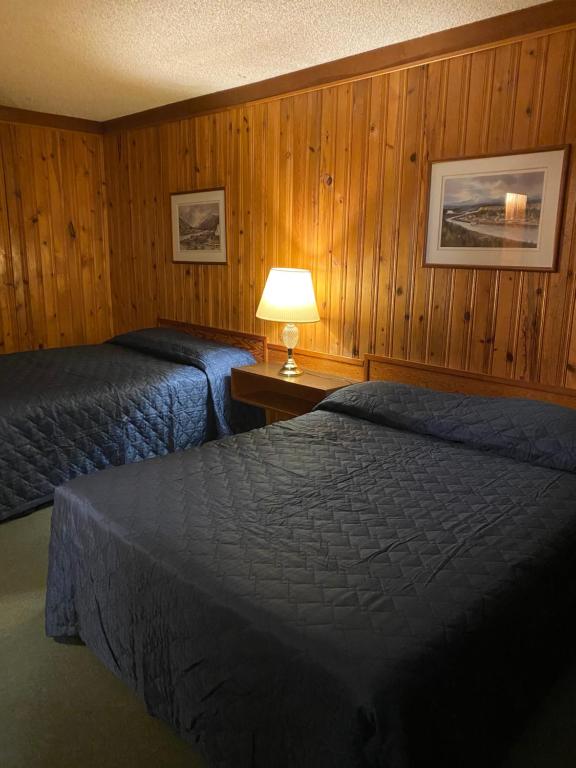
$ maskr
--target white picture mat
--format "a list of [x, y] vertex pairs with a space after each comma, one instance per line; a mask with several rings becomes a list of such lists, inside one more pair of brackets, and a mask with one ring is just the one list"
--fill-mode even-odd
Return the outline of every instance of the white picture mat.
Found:
[[[560, 198], [562, 185], [565, 150], [559, 149], [531, 153], [432, 163], [431, 169], [427, 240], [425, 259], [425, 265], [471, 266], [482, 266], [500, 268], [512, 267], [531, 269], [553, 269], [555, 257], [556, 229], [558, 222], [558, 208], [562, 202]], [[443, 192], [446, 179], [461, 176], [490, 175], [509, 171], [513, 173], [524, 171], [545, 171], [541, 208], [539, 242], [536, 248], [492, 248], [440, 247], [443, 211]]]

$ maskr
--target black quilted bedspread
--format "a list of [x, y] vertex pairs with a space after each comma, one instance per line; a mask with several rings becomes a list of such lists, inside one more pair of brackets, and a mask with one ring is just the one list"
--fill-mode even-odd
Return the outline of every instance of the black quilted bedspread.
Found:
[[53, 517], [46, 622], [49, 636], [79, 635], [107, 666], [142, 697], [150, 713], [164, 719], [206, 755], [208, 765], [220, 768], [405, 768], [409, 766], [496, 767], [527, 712], [557, 671], [575, 637], [576, 581], [576, 412], [527, 401], [484, 400], [372, 382], [332, 394], [313, 414], [183, 452], [78, 479], [58, 490]]
[[[231, 366], [252, 364], [254, 360], [250, 352], [205, 341], [171, 329], [147, 329], [116, 337], [108, 344], [29, 352], [0, 356], [0, 521], [20, 514], [50, 500], [56, 486], [78, 475], [191, 447], [232, 431], [229, 383]], [[257, 414], [248, 414], [252, 426], [261, 423]]]

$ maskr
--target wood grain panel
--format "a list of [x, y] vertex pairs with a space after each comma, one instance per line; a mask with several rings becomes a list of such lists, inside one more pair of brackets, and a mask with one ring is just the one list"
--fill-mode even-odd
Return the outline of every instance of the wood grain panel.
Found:
[[112, 329], [107, 218], [105, 195], [103, 143], [101, 135], [32, 125], [0, 123], [0, 352], [98, 342], [110, 335]]
[[[367, 352], [512, 379], [576, 388], [575, 259], [576, 153], [573, 145], [558, 272], [545, 274], [510, 271], [429, 269], [420, 267], [425, 238], [426, 194], [429, 160], [576, 142], [575, 28], [533, 34], [491, 48], [419, 64], [361, 80], [231, 108], [158, 126], [120, 130], [104, 136], [110, 199], [113, 306], [117, 331], [150, 324], [157, 315], [203, 324], [265, 334], [278, 343], [278, 326], [255, 319], [255, 308], [271, 266], [309, 267], [313, 272], [322, 322], [301, 328], [301, 348], [353, 359]], [[169, 193], [226, 186], [229, 254], [226, 267], [171, 263]]]
[[105, 129], [105, 123], [87, 119], [23, 109], [0, 105], [0, 122], [23, 124], [30, 124], [36, 126], [43, 126], [66, 130], [79, 131], [86, 133], [103, 133]]

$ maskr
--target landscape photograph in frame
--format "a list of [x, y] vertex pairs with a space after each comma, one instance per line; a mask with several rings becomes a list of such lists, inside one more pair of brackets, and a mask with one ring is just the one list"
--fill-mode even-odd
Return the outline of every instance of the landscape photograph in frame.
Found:
[[226, 263], [226, 244], [225, 193], [223, 189], [215, 189], [171, 195], [172, 222], [173, 262], [218, 263]]
[[561, 214], [567, 148], [535, 152], [436, 162], [431, 164], [427, 240], [424, 266], [484, 267], [489, 268], [554, 270]]

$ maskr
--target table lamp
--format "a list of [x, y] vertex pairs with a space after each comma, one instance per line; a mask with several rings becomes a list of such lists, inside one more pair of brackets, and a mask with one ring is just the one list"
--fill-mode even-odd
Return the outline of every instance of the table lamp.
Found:
[[312, 323], [320, 320], [315, 298], [311, 274], [309, 270], [288, 268], [272, 268], [269, 273], [256, 314], [258, 318], [265, 320], [285, 322], [281, 335], [282, 342], [287, 348], [287, 360], [278, 373], [285, 376], [296, 376], [302, 374], [293, 357], [293, 350], [297, 344], [299, 336], [299, 332], [295, 323]]

